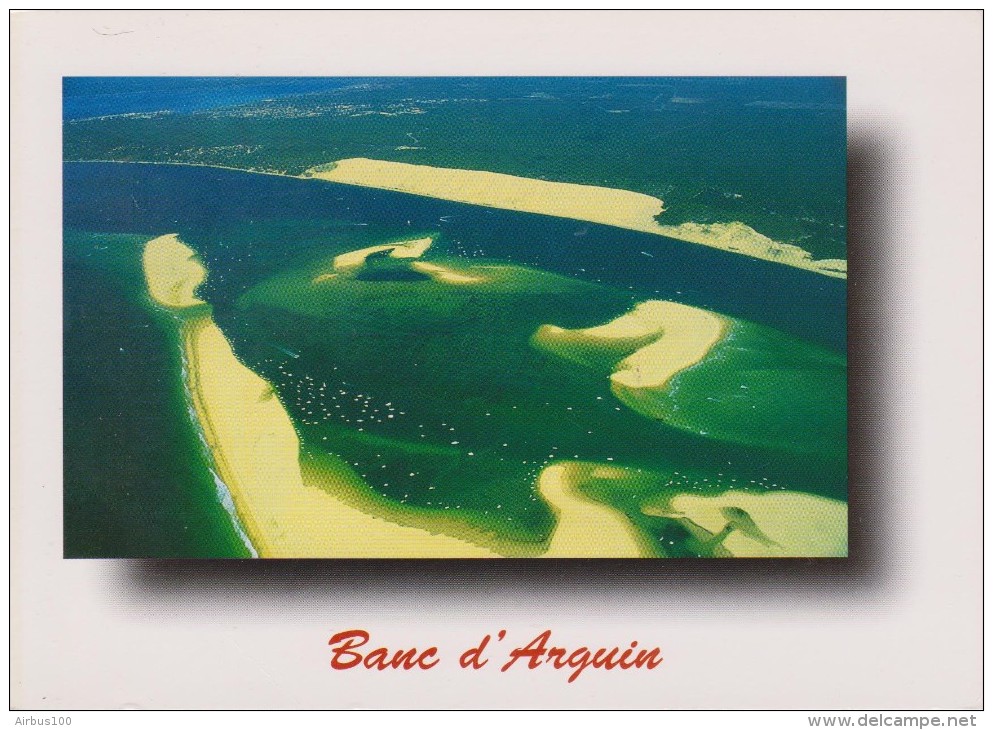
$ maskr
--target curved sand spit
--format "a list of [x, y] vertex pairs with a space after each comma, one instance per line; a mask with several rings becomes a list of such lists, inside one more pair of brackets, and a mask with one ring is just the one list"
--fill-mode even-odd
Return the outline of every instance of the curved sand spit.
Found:
[[665, 211], [662, 200], [644, 194], [604, 187], [547, 181], [489, 172], [436, 167], [362, 158], [351, 158], [312, 168], [302, 176], [348, 184], [385, 189], [483, 206], [550, 215], [603, 224], [665, 236], [813, 271], [837, 278], [847, 278], [847, 261], [839, 259], [814, 260], [810, 253], [798, 246], [774, 241], [741, 222], [708, 224], [688, 223], [661, 226], [655, 218]]
[[[333, 265], [335, 270], [347, 270], [360, 267], [365, 264], [366, 259], [372, 254], [384, 251], [391, 251], [390, 257], [401, 259], [408, 258], [412, 259], [419, 258], [432, 245], [433, 239], [429, 237], [418, 239], [382, 245], [377, 245], [345, 253], [335, 257]], [[329, 275], [323, 275], [320, 279]]]
[[[429, 249], [433, 242], [431, 237], [417, 239], [373, 246], [344, 253], [334, 257], [333, 266], [336, 272], [320, 274], [311, 280], [314, 285], [336, 278], [339, 272], [352, 271], [363, 266], [370, 255], [385, 251], [391, 251], [390, 257], [400, 259], [418, 259]], [[445, 266], [421, 261], [412, 261], [411, 268], [428, 275], [437, 282], [452, 284], [473, 284], [485, 281], [484, 277], [462, 273]]]
[[673, 302], [653, 300], [639, 304], [631, 311], [606, 324], [591, 328], [570, 330], [550, 325], [541, 326], [532, 338], [536, 345], [555, 352], [557, 344], [599, 350], [624, 344], [637, 350], [618, 362], [610, 378], [612, 391], [617, 398], [634, 410], [650, 417], [657, 417], [655, 402], [674, 376], [704, 359], [711, 350], [727, 333], [730, 321], [708, 311]]
[[156, 238], [148, 242], [144, 248], [142, 261], [149, 294], [156, 303], [169, 308], [186, 308], [206, 303], [195, 296], [195, 291], [206, 278], [206, 270], [197, 260], [195, 252], [180, 242], [178, 236], [172, 234]]
[[[299, 466], [299, 443], [294, 427], [270, 384], [238, 361], [224, 335], [208, 315], [194, 316], [184, 323], [183, 338], [193, 405], [223, 481], [228, 486], [239, 517], [257, 552], [264, 557], [498, 557], [497, 553], [450, 536], [392, 523], [357, 510], [328, 492], [304, 483]], [[172, 235], [150, 241], [146, 246], [145, 271], [150, 292], [160, 304], [178, 310], [200, 303], [191, 293], [207, 274], [192, 251]], [[349, 475], [339, 474], [343, 486], [348, 486]]]

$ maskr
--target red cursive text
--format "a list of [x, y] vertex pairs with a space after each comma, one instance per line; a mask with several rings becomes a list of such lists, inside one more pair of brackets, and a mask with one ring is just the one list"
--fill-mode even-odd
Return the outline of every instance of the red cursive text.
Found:
[[437, 647], [431, 647], [421, 651], [414, 648], [392, 652], [384, 647], [376, 648], [364, 654], [354, 650], [366, 645], [369, 641], [370, 635], [365, 630], [349, 630], [334, 634], [328, 642], [332, 649], [331, 668], [338, 670], [345, 670], [361, 665], [369, 669], [376, 669], [380, 671], [388, 669], [396, 669], [409, 670], [414, 669], [429, 670], [437, 664]]
[[634, 652], [639, 642], [632, 640], [630, 647], [621, 651], [619, 647], [599, 648], [592, 652], [586, 647], [581, 647], [570, 652], [564, 647], [548, 646], [552, 631], [547, 629], [525, 646], [510, 651], [510, 659], [500, 670], [504, 672], [511, 668], [519, 659], [527, 658], [527, 669], [535, 669], [543, 664], [552, 665], [555, 669], [572, 668], [576, 670], [569, 676], [568, 683], [574, 682], [587, 667], [606, 670], [640, 668], [655, 669], [663, 660], [659, 648]]

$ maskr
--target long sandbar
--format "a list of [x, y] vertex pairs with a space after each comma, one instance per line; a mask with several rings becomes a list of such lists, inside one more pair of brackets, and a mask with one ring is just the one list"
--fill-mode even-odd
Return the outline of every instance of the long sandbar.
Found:
[[664, 211], [662, 201], [651, 196], [618, 189], [540, 180], [490, 172], [435, 167], [361, 158], [339, 160], [331, 166], [320, 166], [307, 171], [304, 176], [336, 182], [391, 190], [490, 207], [557, 216], [611, 225], [638, 228]]
[[[358, 510], [331, 493], [305, 483], [299, 467], [299, 441], [292, 423], [270, 384], [238, 361], [221, 330], [206, 316], [188, 324], [184, 338], [189, 372], [189, 383], [197, 415], [224, 482], [228, 485], [239, 515], [252, 542], [262, 557], [497, 557], [492, 551], [453, 537], [394, 523]], [[344, 473], [335, 475], [343, 488], [357, 488], [357, 479]]]

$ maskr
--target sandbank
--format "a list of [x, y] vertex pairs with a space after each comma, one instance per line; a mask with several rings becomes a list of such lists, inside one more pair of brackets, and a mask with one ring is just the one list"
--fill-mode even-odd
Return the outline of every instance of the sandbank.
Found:
[[704, 359], [716, 344], [726, 336], [730, 326], [729, 320], [705, 310], [669, 301], [650, 300], [639, 304], [631, 311], [603, 325], [584, 329], [571, 330], [551, 325], [542, 325], [533, 335], [532, 342], [539, 347], [575, 361], [589, 363], [613, 353], [627, 353], [614, 365], [610, 380], [611, 390], [617, 398], [634, 410], [650, 417], [658, 417], [656, 402], [674, 376]]
[[[226, 339], [209, 315], [193, 313], [183, 324], [182, 335], [189, 393], [200, 426], [221, 478], [230, 492], [238, 517], [258, 554], [263, 557], [500, 557], [490, 550], [450, 536], [415, 527], [399, 525], [356, 509], [328, 491], [304, 483], [299, 464], [299, 441], [292, 422], [269, 383], [239, 362]], [[172, 297], [173, 292], [188, 292], [190, 281], [202, 282], [206, 273], [191, 251], [173, 235], [149, 242], [146, 252], [149, 290], [166, 293], [166, 305], [178, 310], [199, 303], [200, 299]], [[360, 478], [344, 469], [334, 475], [343, 489], [361, 484]], [[179, 284], [169, 279], [170, 273], [180, 278]]]
[[401, 259], [407, 258], [414, 259], [418, 258], [432, 246], [433, 238], [427, 237], [418, 239], [381, 245], [377, 245], [345, 253], [335, 257], [333, 265], [336, 270], [347, 270], [361, 267], [370, 255], [384, 251], [391, 251], [390, 257]]
[[685, 494], [675, 495], [667, 505], [642, 507], [645, 514], [689, 520], [716, 536], [723, 535], [720, 545], [735, 557], [847, 557], [848, 533], [848, 508], [844, 502], [799, 492], [771, 492], [759, 494], [741, 491], [729, 491], [715, 496]]
[[649, 195], [611, 188], [541, 180], [491, 172], [437, 167], [363, 158], [350, 158], [308, 169], [302, 176], [358, 186], [373, 187], [483, 206], [562, 217], [619, 227], [673, 238], [813, 271], [837, 278], [847, 278], [847, 261], [840, 259], [815, 260], [811, 253], [796, 245], [778, 242], [765, 236], [742, 222], [703, 224], [690, 222], [677, 225], [662, 225], [655, 219], [665, 211], [663, 201]]
[[[369, 256], [379, 252], [390, 251], [390, 257], [398, 259], [417, 259], [429, 249], [433, 242], [432, 238], [426, 237], [418, 239], [372, 246], [338, 255], [334, 260], [333, 267], [337, 272], [353, 270], [362, 267]], [[463, 273], [441, 265], [420, 261], [412, 261], [411, 268], [426, 274], [436, 281], [453, 284], [475, 284], [486, 280], [482, 277]], [[317, 284], [334, 278], [338, 273], [325, 273], [313, 278], [312, 283]]]
[[436, 281], [454, 284], [472, 284], [482, 282], [486, 280], [482, 277], [461, 273], [443, 266], [426, 262], [417, 261], [411, 264], [411, 267], [416, 270], [429, 275]]
[[206, 303], [195, 296], [195, 290], [205, 280], [206, 270], [196, 259], [196, 253], [181, 243], [177, 235], [169, 234], [150, 240], [144, 247], [142, 262], [149, 294], [154, 301], [163, 306], [171, 308], [186, 308]]
[[618, 398], [637, 410], [648, 392], [664, 390], [673, 376], [703, 360], [715, 345], [725, 337], [728, 326], [727, 320], [708, 311], [672, 302], [651, 302], [655, 319], [659, 326], [659, 339], [641, 348], [620, 362], [610, 377], [612, 391]]
[[[594, 469], [603, 471], [610, 468], [576, 462], [568, 462], [549, 465], [539, 475], [538, 490], [550, 506], [558, 519], [547, 550], [541, 557], [550, 558], [628, 558], [647, 557], [648, 553], [635, 527], [622, 513], [582, 495], [575, 488], [584, 470]], [[621, 470], [613, 470], [622, 475]]]
[[[239, 362], [221, 331], [207, 316], [189, 322], [184, 333], [190, 388], [196, 413], [222, 478], [230, 490], [240, 519], [261, 557], [495, 557], [496, 553], [455, 538], [389, 522], [354, 508], [332, 494], [304, 483], [299, 467], [299, 441], [291, 421], [269, 383]], [[358, 479], [343, 472], [339, 477], [345, 488]]]

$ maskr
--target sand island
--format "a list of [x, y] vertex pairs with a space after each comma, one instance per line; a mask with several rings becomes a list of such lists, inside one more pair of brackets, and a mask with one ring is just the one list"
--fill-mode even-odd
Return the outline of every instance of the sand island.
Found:
[[181, 309], [206, 304], [195, 296], [195, 291], [206, 278], [206, 270], [196, 259], [196, 253], [184, 245], [176, 235], [165, 235], [149, 241], [144, 248], [142, 262], [149, 294], [156, 303], [171, 309]]
[[584, 329], [571, 330], [552, 325], [543, 325], [533, 334], [532, 343], [537, 347], [582, 364], [591, 365], [618, 359], [610, 376], [611, 391], [618, 399], [634, 410], [652, 418], [661, 417], [655, 404], [674, 376], [702, 361], [727, 334], [730, 320], [705, 310], [674, 302], [653, 300], [638, 304], [629, 312], [603, 325]]
[[389, 252], [389, 258], [411, 261], [410, 268], [426, 275], [438, 282], [449, 284], [473, 284], [487, 281], [483, 276], [464, 273], [442, 265], [418, 260], [426, 253], [433, 243], [433, 237], [421, 238], [371, 246], [344, 253], [335, 257], [332, 266], [334, 271], [322, 273], [312, 279], [312, 284], [319, 284], [333, 280], [341, 273], [354, 272], [365, 266], [369, 257], [380, 253]]
[[400, 259], [415, 259], [420, 257], [429, 249], [433, 242], [432, 238], [426, 237], [412, 240], [372, 246], [338, 255], [334, 260], [333, 265], [336, 270], [340, 271], [358, 268], [364, 265], [368, 257], [376, 253], [388, 251], [391, 258]]

